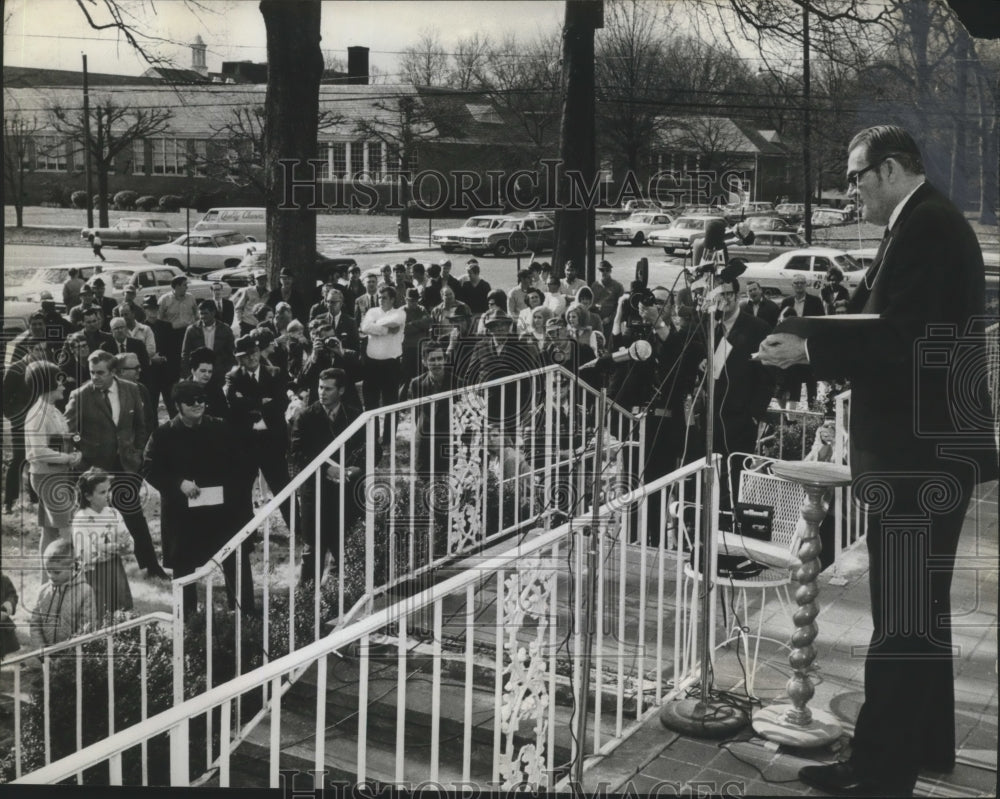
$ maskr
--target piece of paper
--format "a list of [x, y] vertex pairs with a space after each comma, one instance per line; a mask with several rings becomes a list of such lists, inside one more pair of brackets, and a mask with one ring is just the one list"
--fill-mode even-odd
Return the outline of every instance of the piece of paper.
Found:
[[713, 365], [713, 376], [715, 380], [718, 380], [724, 370], [726, 361], [729, 355], [732, 350], [732, 346], [728, 340], [723, 336], [720, 340], [714, 356]]
[[201, 487], [199, 495], [195, 498], [188, 498], [189, 508], [214, 506], [223, 504], [223, 486], [211, 486], [209, 487]]

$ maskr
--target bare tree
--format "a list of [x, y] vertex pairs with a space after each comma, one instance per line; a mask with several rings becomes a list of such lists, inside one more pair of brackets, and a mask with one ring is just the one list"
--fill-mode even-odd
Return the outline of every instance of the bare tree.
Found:
[[405, 82], [422, 86], [445, 85], [448, 79], [448, 56], [441, 43], [439, 32], [432, 28], [422, 29], [416, 46], [404, 50], [400, 63], [401, 78]]
[[561, 36], [557, 30], [547, 34], [541, 34], [533, 42], [521, 42], [511, 35], [489, 48], [483, 69], [477, 75], [477, 80], [489, 100], [508, 117], [517, 121], [531, 144], [532, 156], [535, 160], [553, 153], [560, 117], [559, 101], [562, 83], [561, 63], [558, 54], [561, 49]]
[[649, 148], [660, 109], [652, 100], [663, 95], [665, 51], [663, 40], [664, 21], [669, 15], [670, 6], [633, 0], [610, 0], [605, 6], [604, 28], [598, 32], [595, 71], [599, 139], [602, 143], [601, 152], [609, 155], [631, 172], [637, 172], [648, 158]]
[[109, 224], [107, 199], [110, 174], [114, 171], [116, 159], [130, 148], [135, 141], [155, 136], [167, 130], [174, 113], [168, 108], [134, 108], [119, 105], [110, 97], [94, 99], [91, 110], [89, 154], [86, 154], [86, 122], [81, 109], [64, 107], [58, 104], [51, 105], [49, 109], [54, 129], [79, 145], [79, 152], [89, 155], [97, 178], [97, 187], [99, 198], [99, 225], [105, 227]]
[[484, 71], [491, 45], [489, 37], [477, 32], [471, 36], [460, 38], [456, 44], [452, 56], [453, 66], [448, 77], [448, 85], [461, 90], [467, 90], [479, 88], [479, 77]]
[[16, 110], [6, 112], [4, 119], [3, 157], [4, 179], [7, 186], [7, 196], [14, 206], [17, 228], [23, 227], [23, 211], [25, 199], [25, 188], [26, 176], [34, 171], [34, 163], [31, 157], [31, 149], [35, 134], [43, 127], [35, 116], [29, 117]]
[[396, 172], [399, 182], [401, 207], [398, 237], [401, 242], [409, 242], [409, 205], [411, 197], [410, 181], [412, 165], [416, 160], [420, 143], [436, 135], [437, 131], [435, 124], [416, 95], [410, 94], [400, 94], [394, 98], [377, 100], [373, 105], [378, 113], [372, 118], [356, 120], [355, 131], [361, 138], [383, 142], [386, 146], [390, 173]]

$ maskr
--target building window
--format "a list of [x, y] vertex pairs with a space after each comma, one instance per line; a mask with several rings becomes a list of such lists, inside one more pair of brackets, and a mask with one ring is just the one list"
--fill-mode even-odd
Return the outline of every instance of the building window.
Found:
[[56, 136], [40, 136], [35, 138], [35, 169], [41, 171], [66, 171], [68, 166], [66, 141]]
[[329, 146], [329, 154], [328, 161], [330, 165], [330, 174], [332, 179], [343, 179], [347, 170], [346, 157], [346, 144], [342, 142], [332, 142]]
[[159, 138], [151, 140], [152, 175], [182, 175], [186, 172], [187, 156], [187, 149], [185, 140]]
[[188, 154], [188, 165], [192, 174], [203, 177], [208, 175], [208, 142], [204, 139], [193, 139], [188, 142], [189, 149]]
[[132, 147], [132, 174], [142, 175], [146, 174], [147, 165], [146, 162], [146, 139], [133, 140]]
[[351, 142], [350, 163], [350, 173], [351, 177], [355, 177], [365, 172], [364, 155], [364, 147], [365, 143], [361, 141]]

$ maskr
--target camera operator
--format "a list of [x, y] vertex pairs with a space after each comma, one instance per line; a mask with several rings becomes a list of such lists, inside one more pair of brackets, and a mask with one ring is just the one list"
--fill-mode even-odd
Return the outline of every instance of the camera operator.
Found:
[[344, 348], [342, 343], [333, 333], [334, 329], [332, 321], [327, 314], [313, 319], [310, 324], [311, 351], [304, 361], [294, 384], [295, 393], [300, 393], [306, 389], [309, 393], [307, 404], [318, 401], [318, 387], [319, 375], [327, 368], [338, 368], [343, 370], [349, 379], [349, 384], [344, 389], [343, 402], [360, 410], [362, 406], [355, 383], [362, 379], [362, 364], [360, 356], [356, 351]]

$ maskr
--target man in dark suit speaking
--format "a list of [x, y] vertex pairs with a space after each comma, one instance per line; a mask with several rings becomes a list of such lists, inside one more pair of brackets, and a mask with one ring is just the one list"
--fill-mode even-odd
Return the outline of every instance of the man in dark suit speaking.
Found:
[[879, 315], [868, 327], [844, 327], [830, 317], [830, 328], [805, 339], [785, 333], [773, 334], [761, 345], [761, 362], [783, 368], [808, 362], [819, 377], [849, 378], [852, 384], [850, 450], [855, 496], [868, 504], [868, 547], [873, 631], [865, 662], [865, 700], [857, 719], [851, 755], [847, 761], [801, 769], [800, 780], [830, 795], [911, 795], [920, 769], [950, 771], [955, 761], [954, 687], [949, 595], [958, 539], [975, 483], [996, 478], [997, 462], [992, 405], [986, 391], [986, 355], [983, 325], [985, 278], [980, 244], [961, 212], [925, 180], [921, 153], [910, 135], [896, 126], [875, 126], [856, 135], [848, 147], [847, 178], [850, 193], [858, 197], [866, 221], [886, 226], [886, 234], [871, 267], [850, 301], [847, 312]]

